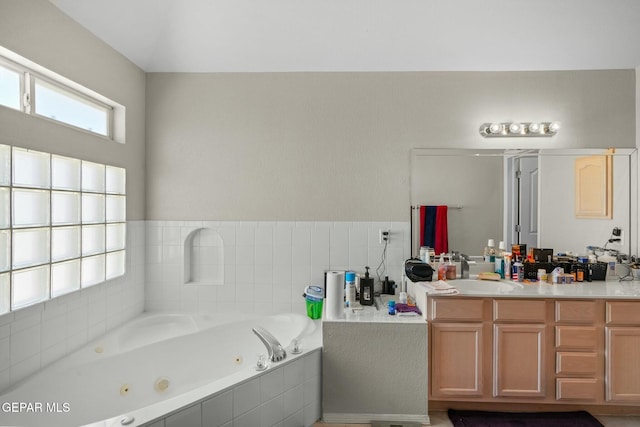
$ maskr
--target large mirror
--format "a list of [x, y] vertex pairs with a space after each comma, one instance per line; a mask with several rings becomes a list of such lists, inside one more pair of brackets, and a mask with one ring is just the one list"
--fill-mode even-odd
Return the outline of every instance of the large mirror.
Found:
[[[557, 252], [585, 253], [587, 246], [607, 247], [631, 255], [636, 250], [637, 198], [638, 165], [636, 149], [495, 150], [413, 149], [411, 157], [412, 253], [415, 257], [419, 253], [420, 239], [420, 227], [419, 206], [447, 206], [448, 249], [471, 255], [481, 255], [489, 239], [494, 239], [497, 247], [499, 241], [504, 241], [508, 251], [513, 243], [525, 243], [528, 247], [549, 248]], [[605, 187], [610, 184], [607, 194], [602, 195], [601, 183], [588, 180], [577, 189], [576, 182], [580, 180], [580, 162], [586, 158], [599, 158], [605, 155], [608, 162]], [[605, 215], [586, 217], [576, 207], [582, 204], [575, 194], [600, 202], [601, 195], [609, 200], [608, 210]], [[615, 227], [619, 228], [622, 234], [619, 242], [608, 242]]]

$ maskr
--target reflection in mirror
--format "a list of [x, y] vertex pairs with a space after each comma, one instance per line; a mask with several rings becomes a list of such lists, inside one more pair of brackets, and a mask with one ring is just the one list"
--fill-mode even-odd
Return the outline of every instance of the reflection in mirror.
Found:
[[[584, 255], [587, 246], [608, 247], [629, 255], [635, 246], [636, 223], [631, 220], [637, 216], [637, 200], [630, 195], [635, 194], [637, 183], [637, 155], [635, 149], [617, 149], [612, 153], [613, 182], [611, 218], [590, 219], [577, 217], [575, 206], [575, 162], [579, 157], [609, 154], [605, 149], [528, 150], [414, 149], [411, 156], [411, 207], [426, 205], [446, 205], [457, 209], [448, 209], [448, 229], [449, 249], [470, 255], [481, 255], [488, 239], [505, 242], [508, 251], [513, 243], [525, 243], [529, 247], [550, 248], [556, 252], [570, 252]], [[412, 209], [412, 256], [418, 256], [420, 243], [417, 210]], [[622, 242], [608, 242], [614, 227], [623, 229]]]

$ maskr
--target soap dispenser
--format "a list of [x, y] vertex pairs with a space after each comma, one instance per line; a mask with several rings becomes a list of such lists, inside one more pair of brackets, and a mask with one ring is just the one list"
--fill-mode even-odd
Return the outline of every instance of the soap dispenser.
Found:
[[369, 268], [367, 265], [366, 270], [365, 277], [360, 279], [360, 305], [374, 305], [374, 279], [369, 277]]

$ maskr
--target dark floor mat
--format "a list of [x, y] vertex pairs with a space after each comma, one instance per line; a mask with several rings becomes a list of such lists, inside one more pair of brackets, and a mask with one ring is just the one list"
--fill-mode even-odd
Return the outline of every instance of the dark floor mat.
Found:
[[457, 410], [449, 409], [448, 414], [449, 418], [455, 427], [604, 427], [599, 421], [586, 411], [563, 412], [525, 412], [527, 413], [507, 412], [471, 411]]

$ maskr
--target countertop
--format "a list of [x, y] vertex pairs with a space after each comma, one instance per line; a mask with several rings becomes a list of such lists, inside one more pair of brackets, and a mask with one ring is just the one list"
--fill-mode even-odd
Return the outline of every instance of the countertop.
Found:
[[344, 318], [334, 319], [328, 319], [326, 316], [326, 311], [323, 313], [322, 322], [342, 322], [385, 323], [405, 323], [410, 324], [421, 323], [425, 323], [423, 315], [389, 315], [387, 306], [388, 300], [398, 301], [398, 297], [393, 295], [385, 295], [375, 296], [375, 301], [378, 305], [368, 306], [362, 306], [358, 304], [355, 308], [344, 308]]
[[[640, 281], [621, 281], [616, 280], [600, 281], [565, 284], [528, 283], [514, 282], [509, 280], [493, 281], [470, 279], [450, 280], [446, 283], [455, 287], [459, 293], [443, 296], [448, 298], [471, 297], [535, 298], [561, 298], [584, 299], [590, 298], [605, 299], [640, 299]], [[416, 303], [426, 320], [426, 295], [443, 295], [434, 292], [428, 288], [427, 284], [418, 282], [414, 283], [408, 282], [409, 293], [415, 296]]]
[[[530, 298], [591, 298], [614, 299], [640, 299], [640, 281], [621, 281], [616, 280], [585, 282], [568, 284], [524, 283], [505, 280], [493, 281], [468, 279], [448, 280], [447, 284], [454, 286], [459, 292], [458, 296], [499, 297]], [[414, 294], [419, 293], [419, 289], [425, 287], [419, 282], [414, 284], [415, 288]], [[426, 288], [424, 293], [431, 293]]]
[[[458, 290], [457, 294], [443, 296], [452, 298], [469, 296], [474, 297], [538, 298], [562, 298], [585, 299], [591, 298], [606, 299], [640, 299], [640, 281], [624, 281], [612, 280], [565, 284], [555, 284], [521, 283], [508, 280], [494, 281], [470, 279], [447, 280], [447, 284], [454, 286]], [[408, 290], [410, 296], [415, 299], [416, 305], [422, 311], [422, 315], [407, 316], [403, 315], [388, 315], [387, 302], [391, 300], [398, 301], [398, 296], [390, 295], [375, 296], [376, 305], [370, 306], [359, 306], [344, 309], [344, 317], [337, 319], [328, 319], [325, 311], [322, 318], [322, 322], [353, 322], [376, 323], [424, 323], [426, 318], [426, 295], [439, 296], [443, 294], [432, 293], [423, 283], [409, 283]]]

